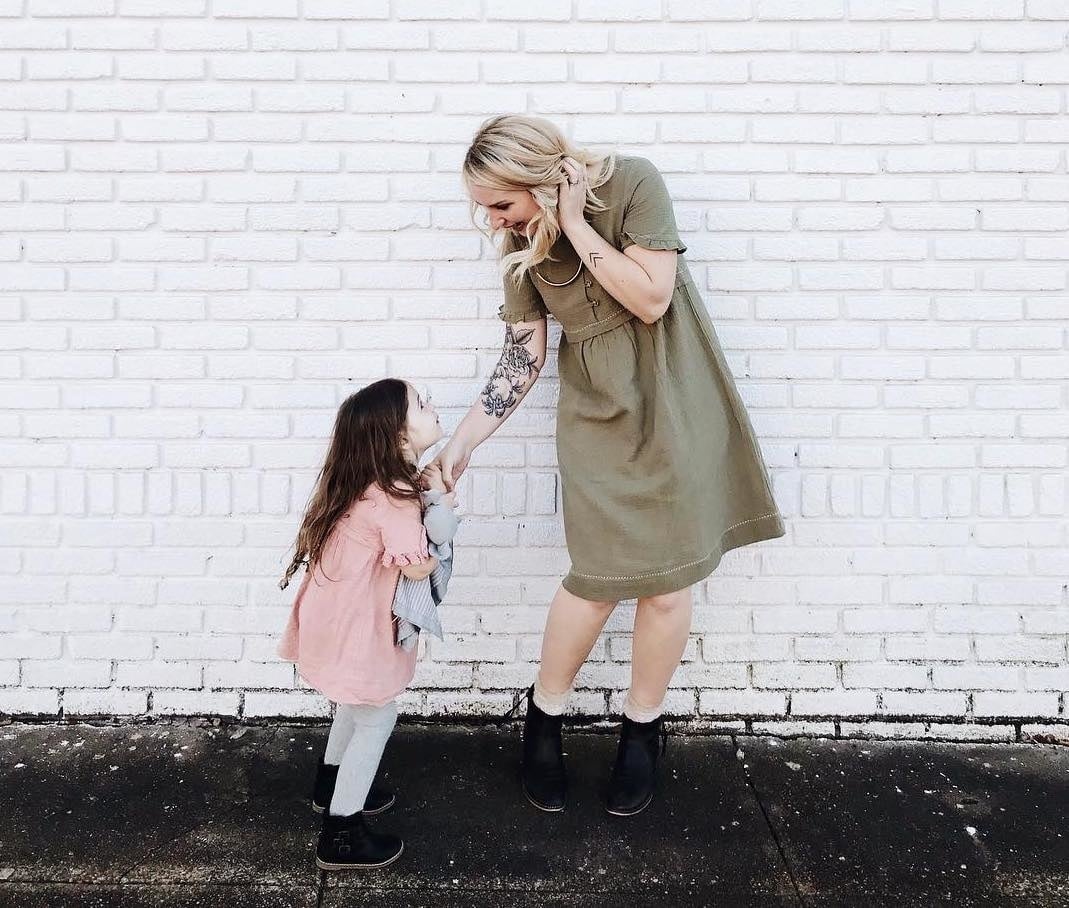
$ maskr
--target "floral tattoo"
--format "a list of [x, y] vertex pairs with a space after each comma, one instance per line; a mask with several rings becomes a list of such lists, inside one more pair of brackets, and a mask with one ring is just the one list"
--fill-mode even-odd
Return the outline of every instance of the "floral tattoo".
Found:
[[500, 359], [482, 392], [481, 399], [486, 414], [503, 418], [518, 401], [517, 395], [522, 393], [532, 374], [539, 372], [536, 359], [524, 345], [533, 337], [534, 331], [530, 329], [514, 332], [512, 325], [507, 324], [505, 346]]

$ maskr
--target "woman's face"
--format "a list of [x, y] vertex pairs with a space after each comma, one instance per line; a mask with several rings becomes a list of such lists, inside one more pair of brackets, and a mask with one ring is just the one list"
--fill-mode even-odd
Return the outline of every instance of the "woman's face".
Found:
[[469, 191], [472, 200], [486, 210], [489, 222], [493, 230], [509, 229], [520, 235], [525, 235], [525, 229], [529, 220], [539, 212], [539, 206], [529, 191], [525, 189], [502, 190], [471, 184]]
[[421, 455], [443, 437], [443, 430], [440, 424], [438, 414], [430, 401], [425, 399], [418, 389], [410, 383], [406, 383], [408, 387], [408, 407], [406, 420], [408, 441], [417, 457]]

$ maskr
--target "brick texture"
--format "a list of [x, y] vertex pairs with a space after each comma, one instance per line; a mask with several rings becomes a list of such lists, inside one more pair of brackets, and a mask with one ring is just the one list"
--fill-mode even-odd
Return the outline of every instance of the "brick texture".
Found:
[[[694, 274], [760, 438], [789, 533], [781, 539], [732, 552], [696, 591], [695, 632], [669, 692], [672, 711], [762, 732], [940, 729], [1047, 727], [1068, 721], [1069, 398], [1065, 35], [1069, 6], [1061, 0], [992, 3], [856, 0], [548, 0], [542, 3], [391, 0], [0, 0], [0, 711], [17, 715], [324, 716], [324, 704], [273, 653], [293, 592], [276, 588], [338, 404], [363, 382], [391, 374], [430, 384], [447, 428], [456, 424], [498, 354], [500, 286], [490, 245], [471, 227], [457, 169], [468, 138], [487, 115], [520, 110], [555, 118], [578, 142], [647, 155], [666, 175]], [[552, 431], [557, 379], [554, 353], [525, 405], [476, 456], [459, 489], [465, 514], [444, 641], [426, 641], [416, 681], [401, 703], [410, 715], [494, 715], [533, 677], [546, 605], [566, 567]], [[622, 604], [580, 675], [573, 712], [614, 712], [629, 681], [631, 603]]]

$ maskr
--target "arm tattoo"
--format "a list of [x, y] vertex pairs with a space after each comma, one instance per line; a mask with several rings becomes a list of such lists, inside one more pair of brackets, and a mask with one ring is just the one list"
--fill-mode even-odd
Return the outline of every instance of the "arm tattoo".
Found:
[[592, 251], [589, 255], [591, 263], [595, 269], [598, 261], [604, 257], [600, 254]]
[[533, 337], [535, 331], [528, 329], [514, 333], [512, 324], [507, 324], [505, 346], [500, 359], [481, 394], [481, 400], [486, 414], [502, 418], [518, 402], [517, 395], [522, 394], [525, 386], [533, 374], [540, 372], [536, 359], [524, 345]]

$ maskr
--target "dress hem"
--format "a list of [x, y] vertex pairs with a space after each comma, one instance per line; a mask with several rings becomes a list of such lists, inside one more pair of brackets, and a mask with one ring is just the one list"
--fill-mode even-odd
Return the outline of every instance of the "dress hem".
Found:
[[325, 698], [333, 702], [347, 705], [380, 707], [386, 705], [394, 700], [408, 688], [413, 678], [408, 679], [401, 687], [391, 694], [385, 695], [379, 698], [371, 698], [355, 696], [348, 693], [343, 689], [332, 684], [323, 684], [301, 668], [300, 663], [286, 657], [282, 657], [287, 661], [296, 663], [298, 674], [304, 682]]
[[665, 594], [686, 588], [709, 576], [718, 566], [723, 555], [732, 549], [785, 535], [785, 526], [781, 515], [777, 513], [746, 521], [731, 528], [722, 535], [716, 549], [697, 562], [658, 572], [654, 576], [619, 578], [592, 578], [578, 575], [572, 570], [562, 581], [563, 588], [574, 595], [590, 601], [618, 602], [622, 600]]

